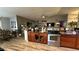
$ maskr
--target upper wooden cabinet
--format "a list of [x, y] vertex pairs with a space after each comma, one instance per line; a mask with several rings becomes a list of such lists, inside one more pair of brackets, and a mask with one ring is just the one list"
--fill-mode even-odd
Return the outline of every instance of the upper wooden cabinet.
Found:
[[60, 40], [60, 46], [67, 47], [75, 48], [76, 42], [76, 35], [61, 35]]

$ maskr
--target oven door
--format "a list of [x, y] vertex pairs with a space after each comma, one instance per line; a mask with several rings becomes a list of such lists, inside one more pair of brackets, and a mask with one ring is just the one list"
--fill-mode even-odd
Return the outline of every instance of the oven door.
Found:
[[48, 45], [56, 46], [60, 46], [60, 35], [56, 34], [48, 34]]

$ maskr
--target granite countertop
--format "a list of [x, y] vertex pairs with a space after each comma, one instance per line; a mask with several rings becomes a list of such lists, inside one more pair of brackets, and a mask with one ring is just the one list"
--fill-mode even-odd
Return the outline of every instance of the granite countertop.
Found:
[[68, 33], [61, 33], [61, 35], [76, 35], [78, 34]]

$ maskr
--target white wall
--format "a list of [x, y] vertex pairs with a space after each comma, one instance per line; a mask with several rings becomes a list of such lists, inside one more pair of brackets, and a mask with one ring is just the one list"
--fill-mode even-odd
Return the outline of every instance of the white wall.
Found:
[[55, 15], [48, 18], [47, 20], [48, 24], [50, 22], [56, 22], [63, 21], [67, 21], [68, 15], [67, 14], [63, 14], [61, 15]]
[[[16, 16], [12, 16], [14, 17], [1, 17], [0, 20], [0, 27], [1, 29], [10, 30], [17, 30], [18, 27], [17, 26], [17, 21]], [[14, 24], [12, 25], [11, 22], [15, 22], [16, 24]], [[13, 27], [11, 26], [16, 26], [16, 28], [11, 28]]]
[[7, 17], [2, 17], [1, 19], [0, 17], [1, 24], [1, 28], [6, 30], [10, 30], [10, 19]]
[[0, 18], [0, 29], [2, 29], [2, 22]]
[[76, 10], [72, 11], [68, 13], [68, 23], [74, 21], [72, 22], [77, 22], [77, 26], [79, 29], [79, 10]]
[[73, 22], [71, 21], [75, 22], [78, 22], [78, 16], [79, 10], [74, 10], [76, 11], [72, 11], [68, 13], [68, 22]]
[[31, 20], [30, 19], [19, 16], [17, 16], [17, 23], [18, 27], [21, 25], [27, 25], [27, 21], [28, 22], [32, 23], [32, 26], [36, 26], [34, 25], [39, 24], [35, 21]]

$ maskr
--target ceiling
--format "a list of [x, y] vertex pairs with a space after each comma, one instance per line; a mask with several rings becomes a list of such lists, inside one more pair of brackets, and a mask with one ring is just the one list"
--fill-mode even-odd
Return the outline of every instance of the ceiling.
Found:
[[79, 10], [78, 6], [77, 8], [75, 7], [70, 7], [72, 8], [68, 7], [61, 7], [63, 8], [59, 7], [0, 7], [0, 16], [7, 17], [12, 17], [16, 15], [22, 16], [33, 20], [40, 20], [43, 15], [48, 16], [48, 17], [51, 16], [59, 14], [69, 14], [67, 13], [75, 10]]

